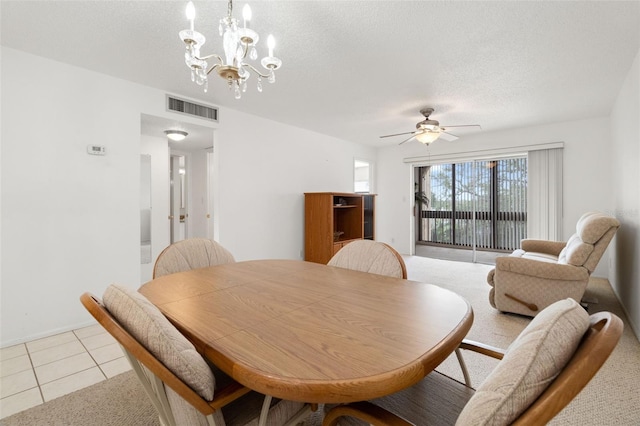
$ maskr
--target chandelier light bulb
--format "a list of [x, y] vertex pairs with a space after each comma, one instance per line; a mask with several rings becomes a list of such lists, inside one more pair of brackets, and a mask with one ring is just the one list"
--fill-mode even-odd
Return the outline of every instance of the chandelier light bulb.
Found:
[[190, 28], [192, 32], [194, 29], [195, 9], [194, 5], [192, 1], [189, 1], [186, 8], [186, 16], [189, 21], [190, 21]]
[[269, 57], [274, 57], [273, 52], [275, 45], [275, 40], [273, 36], [271, 34], [268, 36], [267, 43], [269, 51]]
[[245, 4], [243, 8], [243, 12], [242, 13], [244, 21], [244, 27], [247, 28], [252, 17], [252, 14], [250, 6], [247, 4]]

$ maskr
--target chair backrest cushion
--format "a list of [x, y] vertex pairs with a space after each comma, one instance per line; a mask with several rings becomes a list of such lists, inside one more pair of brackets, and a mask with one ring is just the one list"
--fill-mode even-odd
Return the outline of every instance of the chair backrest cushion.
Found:
[[504, 357], [495, 369], [480, 386], [464, 408], [459, 417], [456, 425], [469, 425], [510, 424], [531, 405], [553, 381], [562, 370], [573, 355], [589, 326], [589, 315], [575, 300], [569, 298], [551, 304], [537, 315], [509, 347]]
[[577, 234], [573, 234], [569, 239], [566, 246], [561, 252], [558, 258], [558, 263], [563, 264], [567, 264], [575, 266], [582, 266], [586, 261], [591, 253], [593, 252], [594, 248], [593, 244], [583, 242]]
[[212, 400], [214, 395], [215, 379], [211, 370], [201, 355], [196, 351], [194, 346], [177, 330], [151, 302], [138, 292], [123, 286], [113, 284], [108, 287], [103, 296], [103, 303], [107, 309], [128, 332], [170, 370], [203, 398], [208, 401]]
[[383, 243], [369, 240], [357, 240], [347, 244], [332, 257], [328, 263], [329, 266], [334, 266], [354, 270], [399, 278], [406, 278], [406, 268], [402, 259], [392, 248]]
[[607, 247], [620, 225], [619, 221], [615, 218], [601, 213], [593, 212], [589, 212], [582, 215], [578, 221], [576, 227], [576, 233], [571, 236], [558, 258], [558, 263], [576, 266], [583, 266], [588, 269], [590, 273], [594, 270]]
[[612, 228], [616, 228], [620, 226], [619, 222], [616, 218], [601, 213], [593, 212], [589, 212], [584, 214], [578, 221], [576, 227], [576, 232], [585, 243], [592, 244], [596, 244], [605, 234], [608, 231]]
[[154, 267], [153, 276], [156, 278], [165, 275], [221, 264], [231, 263], [235, 262], [233, 255], [221, 245], [215, 241], [204, 238], [191, 238], [185, 240], [179, 241], [167, 247], [159, 256]]

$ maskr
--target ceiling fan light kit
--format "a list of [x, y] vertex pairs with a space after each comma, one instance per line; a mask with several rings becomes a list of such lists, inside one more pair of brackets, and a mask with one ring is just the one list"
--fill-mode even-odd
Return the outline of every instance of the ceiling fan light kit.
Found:
[[447, 131], [448, 128], [453, 127], [480, 127], [480, 125], [473, 125], [441, 126], [437, 120], [430, 119], [430, 115], [434, 112], [434, 108], [425, 108], [419, 111], [426, 119], [416, 124], [417, 131], [394, 134], [380, 136], [380, 138], [384, 138], [411, 134], [411, 136], [398, 144], [400, 145], [414, 138], [424, 144], [428, 145], [438, 139], [444, 134], [449, 136], [451, 141], [458, 138], [457, 136]]
[[419, 133], [415, 134], [416, 139], [420, 142], [427, 145], [433, 142], [439, 138], [440, 137], [440, 133], [441, 132], [424, 130]]
[[[190, 0], [185, 11], [190, 24], [190, 29], [180, 31], [179, 36], [186, 46], [185, 63], [191, 71], [191, 79], [197, 84], [203, 86], [204, 92], [208, 91], [208, 75], [215, 70], [219, 76], [228, 82], [229, 90], [233, 89], [236, 100], [241, 98], [241, 93], [247, 90], [247, 81], [253, 72], [257, 77], [257, 90], [262, 93], [262, 78], [266, 79], [271, 83], [275, 83], [275, 70], [281, 67], [282, 61], [274, 56], [275, 40], [271, 34], [267, 39], [268, 56], [262, 58], [260, 62], [266, 73], [259, 70], [247, 61], [256, 60], [258, 56], [256, 46], [259, 40], [259, 34], [250, 28], [250, 23], [252, 15], [249, 5], [245, 5], [243, 9], [243, 22], [241, 26], [238, 20], [232, 17], [233, 6], [231, 0], [229, 0], [227, 17], [221, 19], [219, 25], [219, 34], [222, 38], [224, 57], [216, 54], [201, 56], [200, 50], [206, 41], [205, 36], [194, 29], [195, 7]], [[210, 67], [208, 61], [213, 59], [216, 63]]]

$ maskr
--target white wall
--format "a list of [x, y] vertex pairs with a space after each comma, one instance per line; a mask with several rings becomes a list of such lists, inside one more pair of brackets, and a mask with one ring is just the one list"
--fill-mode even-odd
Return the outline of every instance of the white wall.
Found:
[[[410, 182], [411, 166], [403, 162], [403, 158], [467, 152], [564, 141], [564, 204], [563, 231], [565, 239], [575, 232], [575, 225], [579, 217], [585, 212], [594, 210], [607, 212], [611, 210], [613, 201], [610, 173], [611, 163], [611, 141], [609, 119], [601, 117], [586, 120], [558, 123], [499, 132], [482, 132], [474, 136], [465, 137], [453, 142], [437, 141], [428, 147], [413, 141], [402, 145], [381, 149], [378, 154], [379, 197], [377, 201], [378, 239], [390, 243], [399, 251], [406, 254], [412, 252], [410, 227], [412, 222], [411, 209], [413, 198]], [[608, 260], [606, 252], [594, 275], [608, 277]]]
[[264, 258], [287, 258], [302, 259], [304, 243], [304, 192], [331, 191], [353, 192], [354, 157], [363, 158], [376, 158], [374, 149], [267, 120], [232, 110], [225, 110], [220, 116], [221, 126], [214, 137], [214, 161], [217, 165], [214, 180], [218, 188], [214, 198], [214, 223], [218, 226], [216, 234], [219, 238], [219, 242], [233, 253], [237, 260]]
[[639, 51], [616, 100], [611, 116], [612, 144], [613, 155], [612, 164], [612, 179], [611, 190], [614, 195], [614, 207], [613, 212], [622, 224], [613, 245], [615, 260], [610, 278], [614, 290], [626, 311], [636, 335], [640, 337], [640, 143], [640, 51]]
[[[93, 322], [78, 300], [85, 290], [100, 296], [110, 283], [116, 282], [136, 288], [143, 280], [140, 262], [139, 215], [141, 133], [140, 114], [171, 117], [164, 109], [164, 92], [2, 47], [2, 87], [1, 240], [0, 311], [2, 347], [67, 330]], [[376, 158], [373, 149], [222, 108], [214, 155], [217, 166], [215, 181], [217, 239], [240, 260], [256, 258], [299, 258], [303, 240], [303, 191], [351, 191], [353, 187], [353, 158]], [[90, 156], [85, 152], [88, 144], [105, 145], [108, 153], [105, 157]], [[190, 120], [181, 114], [180, 121]]]
[[[2, 47], [2, 210], [1, 214], [2, 236], [1, 316], [3, 345], [25, 338], [32, 338], [63, 330], [89, 321], [88, 315], [83, 313], [78, 298], [85, 290], [98, 293], [110, 282], [138, 283], [140, 274], [139, 220], [140, 142], [140, 105], [126, 101], [133, 95], [146, 96], [147, 89], [7, 49]], [[88, 156], [86, 149], [88, 144], [106, 146], [107, 156]]]

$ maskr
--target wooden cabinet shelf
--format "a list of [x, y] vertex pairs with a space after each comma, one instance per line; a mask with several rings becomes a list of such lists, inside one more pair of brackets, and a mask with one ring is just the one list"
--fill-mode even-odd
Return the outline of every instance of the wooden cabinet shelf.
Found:
[[305, 260], [326, 264], [336, 252], [349, 242], [363, 238], [374, 239], [374, 194], [336, 193], [305, 193]]

